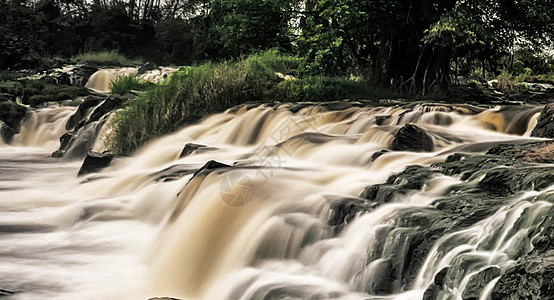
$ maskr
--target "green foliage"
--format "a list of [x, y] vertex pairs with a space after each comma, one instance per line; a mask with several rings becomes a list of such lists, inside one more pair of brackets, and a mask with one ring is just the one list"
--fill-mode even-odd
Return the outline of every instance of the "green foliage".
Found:
[[247, 102], [272, 100], [285, 102], [292, 101], [323, 100], [332, 100], [345, 97], [353, 92], [362, 90], [355, 81], [318, 77], [296, 80], [282, 80], [274, 72], [291, 73], [299, 66], [299, 60], [295, 57], [280, 54], [276, 51], [268, 51], [234, 62], [210, 63], [189, 67], [182, 67], [163, 82], [146, 91], [116, 114], [114, 129], [115, 133], [111, 146], [114, 153], [129, 154], [149, 140], [174, 131], [191, 122], [213, 113], [222, 111], [230, 107]]
[[16, 81], [8, 81], [0, 82], [0, 93], [4, 93], [13, 97], [21, 97], [23, 103], [36, 107], [46, 102], [66, 100], [74, 99], [79, 96], [84, 96], [89, 94], [88, 90], [84, 87], [72, 86], [48, 82], [45, 80], [20, 80]]
[[547, 83], [554, 84], [554, 74], [545, 74], [533, 75], [527, 74], [517, 75], [516, 80], [519, 82], [540, 83]]
[[292, 29], [289, 23], [291, 20], [292, 0], [215, 0], [210, 2], [210, 11], [207, 17], [211, 24], [209, 31], [213, 46], [218, 51], [212, 55], [219, 57], [228, 58], [272, 48], [279, 48], [290, 50], [290, 32]]
[[134, 65], [138, 65], [142, 64], [142, 60], [136, 59], [132, 60], [119, 53], [115, 49], [110, 51], [90, 52], [85, 53], [76, 55], [71, 58], [72, 61], [80, 63], [84, 63], [102, 65], [127, 66]]
[[497, 77], [498, 83], [498, 84], [497, 88], [502, 92], [508, 94], [518, 93], [524, 91], [525, 87], [518, 81], [516, 77], [514, 77], [511, 73], [504, 70], [503, 70], [499, 76]]
[[118, 94], [122, 95], [127, 93], [132, 90], [136, 90], [140, 91], [145, 90], [153, 85], [150, 81], [142, 80], [135, 75], [127, 75], [125, 76], [120, 76], [115, 79], [110, 85], [110, 90], [112, 94]]
[[339, 99], [350, 99], [365, 98], [376, 94], [376, 90], [368, 88], [366, 83], [342, 78], [337, 78], [321, 76], [310, 76], [305, 78], [293, 80], [285, 80], [276, 85], [271, 91], [271, 95], [270, 99], [278, 99], [282, 101], [292, 102], [307, 101], [327, 101]]

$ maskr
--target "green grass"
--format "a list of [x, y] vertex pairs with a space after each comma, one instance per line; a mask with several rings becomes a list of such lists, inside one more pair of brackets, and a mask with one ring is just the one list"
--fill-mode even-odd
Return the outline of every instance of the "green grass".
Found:
[[298, 67], [299, 61], [296, 57], [280, 54], [274, 50], [249, 56], [243, 60], [218, 63], [208, 63], [201, 65], [181, 68], [159, 85], [155, 85], [128, 103], [126, 107], [116, 114], [114, 125], [114, 135], [111, 142], [111, 150], [119, 154], [129, 154], [149, 140], [174, 131], [186, 125], [210, 114], [222, 111], [233, 106], [249, 102], [264, 102], [329, 101], [358, 95], [367, 91], [361, 82], [352, 80], [320, 77], [311, 77], [302, 79], [282, 81], [275, 73], [292, 74]]
[[373, 98], [373, 96], [377, 96], [377, 89], [370, 89], [366, 83], [359, 81], [350, 80], [345, 78], [339, 78], [320, 76], [309, 76], [311, 77], [302, 78], [295, 80], [285, 80], [276, 85], [270, 92], [274, 98], [291, 102], [306, 101], [312, 101], [316, 102], [343, 99]]
[[109, 65], [122, 66], [139, 65], [143, 62], [139, 59], [130, 59], [120, 54], [115, 50], [110, 51], [92, 52], [88, 52], [81, 54], [76, 55], [71, 58], [71, 62], [81, 63], [85, 63], [101, 65]]
[[519, 82], [540, 83], [547, 83], [554, 84], [554, 74], [543, 74], [535, 75], [523, 74], [516, 77], [516, 78]]
[[127, 93], [132, 90], [138, 90], [140, 91], [145, 90], [153, 85], [150, 81], [142, 80], [135, 75], [127, 75], [125, 76], [121, 76], [116, 78], [110, 85], [110, 90], [112, 94], [118, 94], [123, 95]]

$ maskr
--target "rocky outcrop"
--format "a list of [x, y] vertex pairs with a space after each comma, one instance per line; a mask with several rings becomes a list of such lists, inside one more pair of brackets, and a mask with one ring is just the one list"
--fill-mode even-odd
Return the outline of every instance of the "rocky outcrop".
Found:
[[544, 255], [524, 258], [519, 260], [516, 265], [506, 271], [495, 286], [491, 296], [491, 300], [515, 300], [554, 299], [554, 249]]
[[[554, 166], [539, 163], [552, 162], [552, 141], [517, 145], [504, 144], [492, 147], [486, 155], [452, 154], [445, 162], [435, 164], [430, 167], [410, 166], [400, 173], [392, 175], [386, 182], [365, 188], [358, 198], [342, 198], [331, 201], [331, 217], [328, 222], [338, 232], [358, 214], [372, 210], [381, 205], [393, 202], [400, 197], [405, 197], [423, 189], [435, 177], [444, 175], [455, 176], [465, 181], [451, 187], [429, 207], [413, 207], [401, 210], [382, 232], [383, 236], [374, 238], [387, 242], [385, 248], [395, 250], [386, 253], [383, 248], [368, 253], [368, 261], [381, 260], [385, 262], [380, 270], [380, 276], [389, 280], [372, 280], [371, 292], [388, 294], [402, 291], [400, 286], [409, 287], [418, 274], [426, 258], [438, 239], [448, 233], [467, 228], [491, 216], [523, 191], [545, 189], [554, 182]], [[553, 208], [547, 221], [537, 226], [528, 236], [535, 236], [533, 243], [533, 252], [526, 254], [529, 249], [524, 247], [514, 249], [522, 259], [514, 266], [503, 273], [499, 268], [492, 266], [473, 274], [461, 296], [464, 300], [478, 299], [485, 285], [493, 279], [502, 275], [493, 294], [493, 299], [550, 299], [554, 270], [554, 209]], [[452, 296], [451, 292], [454, 287], [453, 279], [457, 273], [445, 269], [435, 275], [435, 280], [427, 289], [423, 299], [434, 299]], [[460, 260], [453, 270], [464, 269], [465, 260]], [[530, 269], [529, 264], [541, 261], [542, 266]], [[554, 198], [548, 196], [544, 199], [536, 199], [554, 203]], [[524, 293], [523, 284], [532, 288]]]
[[536, 126], [533, 130], [531, 135], [536, 137], [549, 138], [554, 138], [554, 103], [550, 103], [545, 106], [540, 115]]
[[67, 132], [60, 138], [60, 148], [51, 155], [54, 157], [80, 158], [85, 156], [88, 151], [92, 148], [101, 129], [109, 114], [116, 109], [122, 106], [124, 102], [128, 100], [131, 96], [109, 95], [92, 95], [85, 98], [76, 111], [69, 119], [66, 125]]
[[417, 126], [411, 124], [407, 124], [400, 128], [395, 135], [395, 137], [392, 142], [390, 148], [395, 151], [403, 151], [426, 152], [430, 152], [434, 150], [434, 146], [433, 139], [423, 130]]
[[97, 172], [100, 170], [109, 166], [114, 156], [110, 154], [99, 153], [93, 152], [89, 152], [86, 157], [79, 171], [77, 176], [82, 176], [91, 173]]
[[461, 297], [465, 300], [479, 300], [482, 290], [485, 288], [486, 284], [493, 280], [495, 278], [501, 275], [501, 269], [495, 266], [491, 266], [479, 272], [471, 277]]

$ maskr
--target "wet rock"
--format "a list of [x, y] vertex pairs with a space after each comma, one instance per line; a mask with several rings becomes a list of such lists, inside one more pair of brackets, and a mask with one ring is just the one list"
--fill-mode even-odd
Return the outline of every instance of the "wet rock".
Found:
[[530, 143], [518, 145], [519, 144], [501, 144], [493, 147], [486, 153], [502, 156], [516, 161], [534, 163], [554, 163], [554, 141], [545, 141], [547, 142]]
[[96, 172], [110, 165], [114, 155], [94, 152], [89, 152], [86, 157], [79, 171], [77, 176], [82, 176], [87, 174]]
[[550, 103], [545, 106], [540, 115], [536, 126], [533, 130], [531, 134], [532, 136], [546, 138], [554, 138], [554, 103]]
[[91, 108], [95, 107], [107, 98], [105, 96], [91, 95], [92, 96], [87, 96], [84, 100], [79, 106], [75, 112], [68, 120], [66, 124], [66, 130], [71, 130], [78, 129], [81, 121], [87, 116], [88, 112]]
[[386, 295], [390, 294], [394, 292], [398, 289], [399, 282], [399, 278], [394, 276], [393, 267], [391, 260], [388, 259], [376, 262], [376, 266], [374, 268], [375, 274], [380, 274], [374, 277], [372, 283], [368, 292], [371, 294], [382, 295]]
[[206, 175], [216, 170], [224, 168], [232, 168], [232, 166], [221, 163], [214, 160], [211, 160], [207, 162], [199, 169], [193, 174], [193, 178], [199, 175]]
[[69, 119], [66, 124], [67, 131], [60, 139], [60, 148], [51, 155], [55, 157], [82, 158], [93, 146], [102, 126], [111, 112], [120, 107], [126, 101], [131, 97], [127, 95], [126, 96], [112, 95], [108, 96], [102, 95], [92, 95], [87, 97], [79, 106], [76, 111]]
[[403, 151], [426, 152], [430, 152], [434, 150], [434, 144], [432, 138], [423, 130], [417, 126], [411, 124], [407, 124], [400, 128], [397, 133], [391, 144], [391, 149], [395, 151]]
[[92, 122], [97, 121], [103, 116], [107, 114], [120, 107], [126, 101], [133, 96], [128, 95], [124, 96], [116, 95], [111, 95], [105, 99], [99, 106], [95, 108], [87, 122], [88, 123]]
[[446, 267], [442, 269], [435, 275], [434, 280], [429, 286], [424, 293], [422, 300], [431, 300], [438, 299], [441, 295], [445, 293], [446, 289], [446, 278], [445, 278], [449, 270], [449, 267]]
[[393, 201], [395, 196], [402, 196], [407, 194], [408, 192], [418, 190], [433, 177], [441, 173], [439, 170], [434, 170], [429, 168], [418, 166], [408, 166], [403, 172], [390, 176], [386, 183], [370, 186], [364, 189], [360, 195], [360, 198], [367, 199], [379, 203], [387, 203]]
[[207, 151], [212, 151], [218, 149], [213, 147], [209, 147], [205, 145], [191, 143], [187, 143], [184, 147], [179, 156], [179, 158], [181, 158], [189, 155], [193, 153], [199, 153]]
[[491, 295], [491, 300], [542, 299], [554, 299], [554, 251], [549, 251], [544, 255], [536, 257], [520, 259], [516, 264], [505, 272], [495, 286]]
[[11, 296], [15, 294], [16, 294], [16, 292], [3, 289], [0, 289], [0, 297], [6, 297]]
[[86, 65], [81, 65], [73, 70], [72, 75], [70, 79], [70, 84], [74, 85], [83, 86], [84, 86], [92, 74], [93, 74], [99, 69], [97, 68], [92, 66]]
[[359, 198], [347, 197], [349, 198], [340, 198], [331, 200], [331, 215], [327, 222], [331, 226], [338, 227], [337, 231], [341, 229], [343, 225], [347, 224], [353, 220], [359, 213], [373, 210], [377, 205], [376, 203], [369, 201], [365, 199]]
[[138, 68], [137, 74], [140, 75], [145, 73], [148, 71], [153, 70], [158, 68], [158, 66], [154, 63], [150, 62], [146, 62]]
[[382, 149], [384, 150], [381, 150], [377, 152], [373, 153], [372, 158], [371, 156], [371, 161], [375, 161], [378, 158], [384, 154], [389, 153], [387, 152], [391, 152], [390, 151], [386, 149]]
[[380, 125], [378, 126], [384, 125], [385, 121], [389, 119], [390, 119], [391, 116], [390, 115], [387, 115], [383, 116], [375, 116], [375, 121], [376, 125]]
[[482, 291], [489, 282], [495, 278], [501, 275], [501, 271], [499, 267], [493, 266], [487, 268], [472, 276], [469, 281], [461, 297], [465, 300], [478, 300], [480, 295]]

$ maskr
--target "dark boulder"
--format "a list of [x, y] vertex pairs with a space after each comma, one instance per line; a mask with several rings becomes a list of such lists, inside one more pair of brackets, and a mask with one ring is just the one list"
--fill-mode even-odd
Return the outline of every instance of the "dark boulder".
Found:
[[384, 125], [386, 121], [390, 119], [392, 117], [389, 115], [385, 115], [383, 116], [375, 116], [375, 121], [376, 125], [380, 125], [378, 126]]
[[91, 66], [85, 65], [81, 65], [73, 70], [73, 73], [70, 79], [70, 84], [74, 85], [83, 86], [86, 84], [91, 75], [98, 71], [98, 68]]
[[179, 158], [181, 158], [189, 155], [193, 153], [198, 153], [208, 151], [216, 150], [218, 148], [210, 147], [209, 147], [205, 145], [191, 143], [187, 143], [184, 147], [179, 156]]
[[328, 225], [335, 227], [336, 233], [345, 225], [349, 223], [360, 213], [370, 211], [374, 209], [377, 205], [377, 203], [360, 198], [347, 197], [349, 198], [342, 198], [330, 199], [331, 215], [328, 221]]
[[148, 71], [153, 70], [158, 68], [158, 67], [155, 63], [149, 62], [144, 63], [146, 64], [141, 65], [138, 69], [137, 74], [140, 75], [145, 73]]
[[434, 146], [433, 139], [423, 130], [417, 126], [411, 124], [407, 124], [400, 128], [397, 133], [390, 146], [392, 150], [397, 151], [430, 152], [434, 150]]
[[97, 121], [103, 116], [108, 113], [109, 113], [118, 108], [126, 101], [132, 97], [130, 96], [111, 95], [103, 101], [92, 113], [87, 123]]
[[536, 126], [532, 131], [531, 135], [535, 137], [550, 138], [554, 138], [554, 103], [550, 103], [545, 106], [540, 115]]
[[373, 154], [371, 157], [371, 161], [375, 161], [378, 158], [384, 154], [389, 153], [387, 152], [391, 152], [389, 150], [385, 149], [378, 151], [374, 153]]
[[232, 166], [218, 162], [214, 160], [211, 160], [207, 162], [199, 169], [193, 174], [193, 178], [199, 175], [206, 175], [216, 170], [224, 168], [232, 168]]
[[82, 176], [87, 174], [96, 172], [110, 165], [114, 155], [94, 152], [89, 152], [86, 157], [79, 171], [77, 176]]
[[92, 95], [85, 98], [84, 100], [79, 106], [75, 112], [68, 120], [66, 124], [66, 130], [78, 129], [81, 122], [87, 115], [90, 109], [96, 106], [107, 98], [104, 96]]

